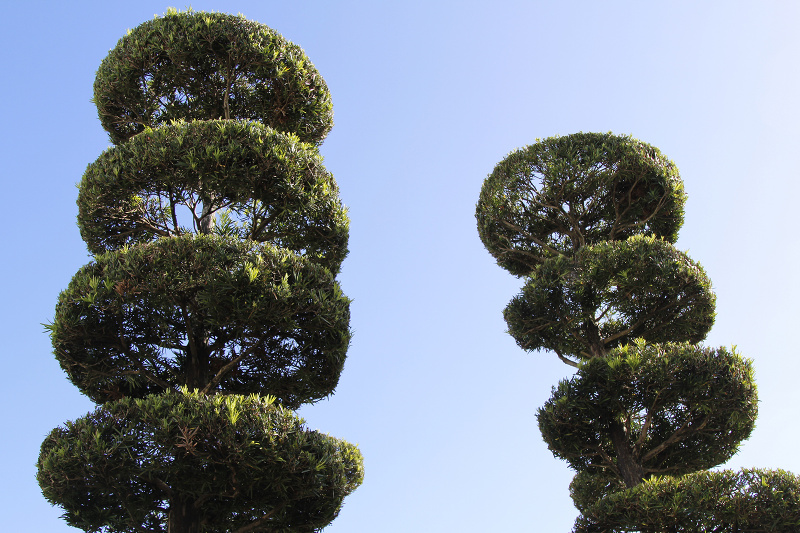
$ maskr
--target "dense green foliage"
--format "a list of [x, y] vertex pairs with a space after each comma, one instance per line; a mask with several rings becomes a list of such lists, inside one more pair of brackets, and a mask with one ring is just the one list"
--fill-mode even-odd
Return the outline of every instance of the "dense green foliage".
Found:
[[172, 11], [131, 31], [100, 65], [95, 84], [95, 100], [101, 120], [116, 144], [88, 166], [78, 191], [79, 228], [95, 260], [81, 269], [60, 296], [50, 331], [55, 354], [72, 383], [100, 406], [92, 413], [53, 431], [42, 445], [37, 479], [47, 500], [64, 508], [67, 523], [91, 532], [223, 533], [319, 531], [337, 516], [343, 500], [363, 479], [362, 457], [355, 445], [306, 429], [290, 410], [331, 395], [338, 382], [350, 341], [349, 304], [335, 278], [346, 255], [349, 222], [334, 179], [323, 166], [317, 147], [331, 126], [331, 103], [325, 84], [302, 51], [265, 26], [236, 15]]
[[744, 470], [737, 472], [726, 470], [697, 472], [678, 478], [666, 476], [652, 478], [634, 488], [617, 493], [599, 501], [584, 512], [577, 522], [574, 533], [624, 533], [629, 532], [652, 533], [672, 532], [677, 533], [794, 533], [800, 530], [800, 477], [781, 470]]
[[[555, 456], [564, 459], [578, 472], [611, 472], [622, 480], [618, 448], [621, 444], [628, 449], [643, 478], [658, 474], [679, 475], [717, 466], [727, 460], [736, 452], [738, 444], [750, 435], [757, 415], [757, 394], [750, 362], [722, 348], [714, 350], [689, 344], [646, 344], [641, 341], [614, 350], [603, 358], [595, 358], [583, 364], [573, 378], [561, 382], [538, 414], [539, 426], [545, 441]], [[618, 429], [623, 442], [615, 442], [614, 429]]]
[[152, 241], [158, 238], [197, 232], [207, 222], [221, 213], [230, 222], [221, 229], [238, 238], [270, 242], [314, 258], [336, 273], [347, 252], [348, 222], [335, 181], [322, 165], [322, 160], [315, 147], [298, 141], [295, 136], [275, 131], [258, 123], [226, 120], [175, 123], [144, 131], [123, 144], [110, 148], [88, 167], [80, 184], [78, 221], [82, 236], [94, 254], [129, 244]]
[[701, 267], [671, 245], [654, 237], [635, 236], [623, 241], [609, 241], [582, 247], [572, 256], [561, 255], [547, 259], [530, 274], [521, 293], [510, 302], [504, 313], [511, 334], [525, 350], [549, 349], [564, 357], [583, 359], [604, 355], [608, 350], [638, 337], [653, 342], [681, 341], [700, 342], [713, 325], [715, 297], [709, 281]]
[[43, 443], [39, 480], [46, 498], [65, 507], [67, 523], [88, 531], [160, 531], [159, 527], [175, 510], [169, 501], [175, 495], [197, 511], [203, 532], [249, 531], [246, 526], [258, 522], [260, 531], [313, 532], [334, 518], [343, 498], [362, 481], [362, 457], [354, 445], [302, 428], [303, 421], [268, 397], [225, 395], [207, 396], [198, 393], [174, 392], [135, 400], [130, 398], [110, 403], [90, 414], [53, 431]]
[[794, 532], [800, 530], [800, 478], [780, 471], [706, 472], [729, 459], [753, 430], [757, 413], [757, 398], [751, 363], [732, 350], [699, 346], [714, 323], [716, 301], [704, 269], [672, 245], [682, 224], [685, 196], [676, 166], [655, 148], [630, 137], [609, 134], [581, 133], [542, 140], [507, 156], [485, 180], [476, 209], [479, 236], [499, 265], [515, 275], [525, 277], [525, 286], [504, 310], [510, 333], [524, 350], [552, 350], [562, 361], [579, 369], [573, 378], [562, 381], [538, 413], [539, 428], [550, 450], [577, 472], [569, 491], [580, 515], [574, 533], [749, 532]]
[[[275, 395], [282, 404], [291, 408], [328, 396], [336, 386], [349, 343], [349, 302], [328, 270], [285, 250], [249, 241], [231, 241], [220, 236], [186, 235], [101, 255], [78, 272], [59, 299], [51, 332], [56, 356], [74, 384], [98, 403], [126, 396], [142, 397], [150, 393], [187, 386], [209, 392], [254, 393]], [[192, 349], [205, 342], [206, 350]]]
[[502, 267], [517, 276], [526, 275], [545, 259], [554, 255], [575, 253], [580, 247], [610, 240], [623, 240], [635, 234], [652, 234], [674, 243], [683, 220], [684, 191], [677, 168], [655, 148], [631, 137], [592, 133], [580, 133], [561, 137], [551, 137], [511, 153], [497, 165], [484, 183], [476, 211], [480, 239]]
[[94, 99], [101, 122], [114, 143], [120, 143], [150, 127], [166, 124], [173, 120], [241, 119], [258, 121], [277, 130], [296, 134], [301, 140], [317, 144], [323, 140], [332, 126], [332, 105], [330, 95], [323, 79], [301, 49], [262, 24], [222, 13], [181, 13], [170, 11], [163, 16], [139, 25], [120, 40], [101, 64], [94, 85]]

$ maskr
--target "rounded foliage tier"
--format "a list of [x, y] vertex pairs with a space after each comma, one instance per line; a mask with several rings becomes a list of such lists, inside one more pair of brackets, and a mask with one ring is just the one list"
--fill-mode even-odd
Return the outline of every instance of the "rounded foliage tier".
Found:
[[623, 241], [609, 241], [580, 248], [573, 257], [559, 256], [547, 259], [531, 273], [521, 292], [506, 307], [504, 314], [510, 333], [521, 347], [527, 350], [552, 350], [565, 360], [602, 356], [610, 349], [639, 337], [652, 342], [698, 342], [704, 339], [714, 322], [715, 297], [709, 280], [702, 268], [667, 242], [651, 237], [635, 236]]
[[545, 259], [554, 255], [575, 253], [580, 247], [610, 240], [623, 240], [635, 234], [652, 234], [674, 243], [682, 223], [685, 197], [677, 167], [656, 148], [631, 137], [597, 133], [579, 133], [561, 137], [551, 137], [511, 153], [496, 166], [483, 185], [476, 211], [479, 235], [483, 243], [501, 266], [517, 276], [527, 275]]
[[55, 430], [44, 440], [38, 463], [38, 481], [47, 500], [66, 509], [65, 518], [70, 525], [89, 531], [124, 532], [167, 531], [167, 522], [192, 521], [208, 533], [256, 531], [285, 532], [316, 532], [337, 516], [343, 499], [363, 481], [363, 460], [356, 446], [303, 427], [303, 420], [264, 397], [229, 395], [206, 396], [196, 393], [172, 392], [140, 399], [128, 398], [106, 404], [88, 415]]
[[546, 443], [555, 456], [564, 459], [578, 472], [614, 474], [619, 480], [624, 478], [624, 469], [635, 463], [644, 479], [657, 474], [680, 475], [720, 465], [734, 455], [740, 442], [750, 436], [757, 414], [757, 393], [750, 362], [724, 348], [712, 349], [689, 344], [648, 344], [637, 342], [610, 352], [607, 357], [593, 359], [583, 364], [573, 379], [561, 381], [550, 398], [538, 412], [539, 427]]
[[627, 489], [622, 480], [611, 472], [601, 470], [593, 471], [584, 470], [576, 473], [569, 486], [570, 495], [576, 508], [582, 513], [588, 509], [600, 499], [612, 493]]
[[800, 530], [800, 477], [781, 470], [751, 470], [735, 471], [699, 472], [676, 478], [666, 476], [653, 478], [631, 489], [613, 494], [590, 507], [576, 522], [573, 533], [621, 533], [630, 532], [653, 533], [671, 532], [680, 533], [794, 533]]
[[136, 27], [120, 40], [100, 65], [94, 85], [94, 99], [101, 122], [116, 145], [148, 128], [179, 120], [238, 119], [259, 121], [278, 130], [296, 134], [303, 141], [320, 144], [332, 126], [332, 104], [327, 85], [301, 48], [289, 42], [267, 26], [238, 16], [218, 13], [172, 11]]
[[98, 403], [126, 396], [141, 397], [151, 393], [187, 386], [209, 392], [256, 393], [276, 396], [281, 403], [291, 408], [329, 396], [337, 385], [349, 343], [349, 302], [328, 270], [290, 252], [263, 244], [202, 235], [174, 237], [105, 254], [79, 271], [59, 299], [50, 332], [56, 356], [76, 387]]
[[295, 136], [278, 132], [255, 122], [217, 120], [176, 123], [144, 131], [124, 144], [109, 149], [87, 168], [80, 185], [78, 221], [82, 236], [92, 253], [100, 253], [127, 245], [198, 231], [208, 217], [216, 217], [216, 231], [244, 239], [267, 241], [313, 258], [336, 272], [347, 253], [348, 219], [332, 175], [326, 171], [315, 147], [298, 141]]

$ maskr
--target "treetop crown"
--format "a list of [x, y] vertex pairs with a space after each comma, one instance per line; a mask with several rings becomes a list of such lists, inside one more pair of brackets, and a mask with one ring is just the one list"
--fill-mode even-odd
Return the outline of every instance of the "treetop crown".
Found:
[[500, 162], [484, 182], [476, 211], [480, 239], [502, 267], [519, 276], [526, 275], [545, 259], [554, 255], [573, 253], [582, 246], [610, 240], [623, 240], [635, 234], [652, 234], [674, 243], [683, 220], [684, 191], [677, 167], [656, 148], [629, 136], [606, 133], [578, 133], [572, 135], [551, 137], [513, 152]]
[[329, 91], [322, 77], [302, 50], [265, 25], [229, 14], [170, 10], [163, 16], [144, 23], [129, 32], [100, 64], [94, 86], [94, 99], [102, 125], [109, 132], [112, 142], [120, 143], [147, 128], [167, 123], [174, 119], [199, 120], [226, 118], [253, 119], [280, 130], [294, 133], [304, 141], [320, 144], [332, 126], [332, 105]]

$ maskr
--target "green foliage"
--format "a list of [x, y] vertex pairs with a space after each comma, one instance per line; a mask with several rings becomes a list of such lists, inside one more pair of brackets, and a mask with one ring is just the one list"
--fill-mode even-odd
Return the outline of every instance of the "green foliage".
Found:
[[123, 144], [109, 149], [87, 168], [80, 185], [78, 221], [82, 236], [94, 254], [116, 249], [125, 245], [151, 241], [161, 236], [174, 236], [198, 231], [205, 218], [224, 212], [235, 222], [228, 234], [235, 237], [269, 242], [312, 257], [336, 273], [347, 253], [348, 220], [333, 177], [325, 169], [315, 147], [298, 141], [296, 136], [275, 131], [256, 122], [210, 121], [178, 122], [145, 131]]
[[161, 240], [97, 256], [96, 261], [81, 269], [60, 297], [51, 331], [55, 354], [74, 384], [98, 403], [125, 396], [137, 397], [185, 385], [211, 391], [270, 394], [292, 409], [331, 394], [337, 384], [349, 343], [349, 302], [328, 270], [287, 251], [251, 241], [231, 241], [223, 237], [186, 235]]
[[596, 358], [582, 364], [575, 377], [562, 381], [538, 413], [539, 427], [545, 441], [556, 456], [565, 460], [578, 472], [601, 473], [622, 479], [619, 445], [612, 440], [612, 427], [617, 424], [622, 426], [625, 447], [646, 477], [658, 474], [680, 475], [717, 466], [733, 456], [739, 443], [748, 437], [753, 428], [757, 414], [757, 394], [750, 362], [723, 348], [713, 349], [674, 343], [658, 345], [639, 342], [613, 350], [606, 358]]
[[334, 279], [347, 252], [348, 218], [332, 176], [324, 168], [317, 147], [332, 125], [332, 107], [325, 83], [300, 49], [261, 24], [219, 13], [180, 13], [174, 10], [129, 32], [102, 62], [94, 86], [99, 116], [115, 144], [86, 169], [78, 196], [79, 228], [96, 260], [80, 270], [60, 296], [50, 331], [55, 354], [71, 381], [101, 407], [87, 416], [53, 431], [41, 447], [38, 479], [47, 500], [64, 508], [67, 522], [86, 531], [188, 533], [317, 532], [335, 518], [343, 499], [363, 481], [362, 457], [354, 445], [302, 428], [302, 421], [287, 410], [331, 395], [338, 381], [349, 343], [349, 302]]
[[66, 522], [85, 531], [120, 532], [167, 531], [168, 502], [182, 501], [198, 513], [203, 532], [233, 532], [257, 522], [259, 527], [245, 531], [312, 532], [324, 527], [337, 515], [343, 498], [358, 486], [363, 479], [362, 458], [356, 446], [302, 427], [304, 421], [266, 397], [229, 395], [208, 396], [184, 391], [107, 403], [89, 415], [54, 430], [43, 443], [39, 463], [38, 479], [46, 499], [64, 507]]
[[576, 473], [569, 487], [570, 491], [570, 495], [576, 508], [583, 513], [600, 499], [612, 493], [627, 489], [624, 483], [619, 477], [610, 472], [602, 470], [583, 470]]
[[702, 268], [667, 242], [650, 237], [635, 236], [623, 241], [609, 241], [581, 247], [573, 257], [559, 256], [547, 259], [531, 273], [521, 293], [510, 302], [504, 313], [510, 333], [521, 347], [527, 350], [549, 349], [564, 357], [585, 359], [604, 354], [608, 350], [639, 337], [651, 342], [685, 341], [698, 342], [704, 339], [713, 324], [715, 299], [710, 282]]
[[637, 234], [652, 234], [674, 243], [683, 220], [684, 191], [677, 168], [654, 147], [627, 136], [592, 133], [580, 133], [561, 137], [551, 137], [511, 153], [497, 165], [484, 183], [476, 211], [480, 239], [501, 267], [518, 276], [527, 275], [546, 258], [561, 254], [574, 254], [580, 247], [605, 241], [622, 240]]
[[94, 86], [94, 99], [102, 125], [109, 132], [112, 142], [120, 143], [150, 127], [166, 124], [173, 120], [243, 119], [259, 121], [278, 130], [296, 134], [301, 140], [317, 144], [323, 140], [332, 126], [332, 106], [329, 92], [324, 81], [301, 48], [287, 41], [272, 29], [239, 16], [192, 11], [182, 13], [172, 12], [140, 25], [121, 39], [100, 66]]
[[501, 267], [528, 280], [520, 293], [503, 312], [511, 334], [525, 350], [552, 350], [565, 363], [579, 368], [575, 377], [561, 382], [536, 417], [544, 439], [555, 456], [565, 460], [577, 472], [570, 486], [571, 497], [582, 514], [573, 533], [750, 532], [794, 532], [800, 530], [800, 478], [784, 472], [698, 472], [726, 462], [753, 430], [757, 413], [757, 395], [750, 362], [727, 350], [698, 347], [714, 323], [715, 297], [703, 268], [672, 246], [682, 223], [685, 196], [677, 168], [655, 148], [625, 135], [583, 133], [545, 139], [508, 155], [484, 182], [476, 212], [480, 238]]
[[800, 530], [800, 477], [781, 470], [744, 470], [740, 472], [727, 471], [694, 473], [678, 478], [664, 476], [652, 478], [634, 488], [614, 494], [601, 500], [585, 511], [576, 523], [574, 533], [619, 533], [630, 532], [653, 533], [669, 532], [682, 533], [794, 533]]

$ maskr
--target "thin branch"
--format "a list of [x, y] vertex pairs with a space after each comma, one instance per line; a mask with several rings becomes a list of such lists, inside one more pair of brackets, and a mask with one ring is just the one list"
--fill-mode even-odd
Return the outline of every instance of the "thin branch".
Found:
[[575, 368], [579, 368], [579, 364], [566, 358], [560, 354], [557, 353], [557, 355], [562, 362], [566, 363], [566, 364]]
[[252, 346], [250, 349], [244, 351], [234, 358], [220, 369], [217, 373], [206, 385], [202, 390], [201, 394], [205, 395], [209, 393], [211, 389], [217, 385], [225, 375], [238, 366], [242, 359], [251, 354], [253, 350]]
[[171, 387], [168, 383], [160, 379], [149, 371], [148, 371], [143, 362], [129, 346], [129, 343], [122, 334], [120, 336], [120, 340], [122, 351], [139, 369], [138, 373], [162, 388], [166, 390], [170, 389]]
[[271, 511], [260, 518], [232, 532], [233, 533], [247, 533], [253, 531], [264, 524], [268, 523], [274, 514], [283, 509], [287, 504], [284, 502], [276, 507]]
[[700, 426], [689, 425], [689, 420], [687, 420], [666, 440], [643, 456], [641, 462], [643, 463], [658, 454], [669, 446], [683, 439], [690, 430], [699, 431], [703, 429], [710, 419], [710, 415], [707, 415], [699, 425]]
[[551, 247], [541, 240], [530, 234], [526, 232], [520, 227], [503, 219], [502, 224], [509, 229], [522, 233], [526, 237], [536, 244], [540, 246], [547, 251], [558, 255], [562, 255], [561, 252]]
[[144, 481], [153, 485], [164, 492], [170, 499], [173, 495], [173, 490], [164, 481], [157, 477], [151, 476], [143, 476], [139, 475], [138, 478]]
[[177, 219], [176, 208], [176, 204], [174, 194], [171, 185], [168, 190], [173, 227], [176, 232], [179, 231], [179, 225]]
[[652, 423], [652, 412], [648, 411], [645, 421], [639, 433], [639, 436], [637, 440], [634, 445], [634, 454], [638, 455], [643, 444], [645, 440], [650, 427]]
[[656, 395], [649, 409], [644, 423], [641, 430], [638, 438], [634, 446], [634, 450], [637, 455], [639, 454], [642, 446], [646, 438], [647, 433], [652, 423], [653, 413], [656, 409], [660, 395], [663, 390], [662, 388]]

